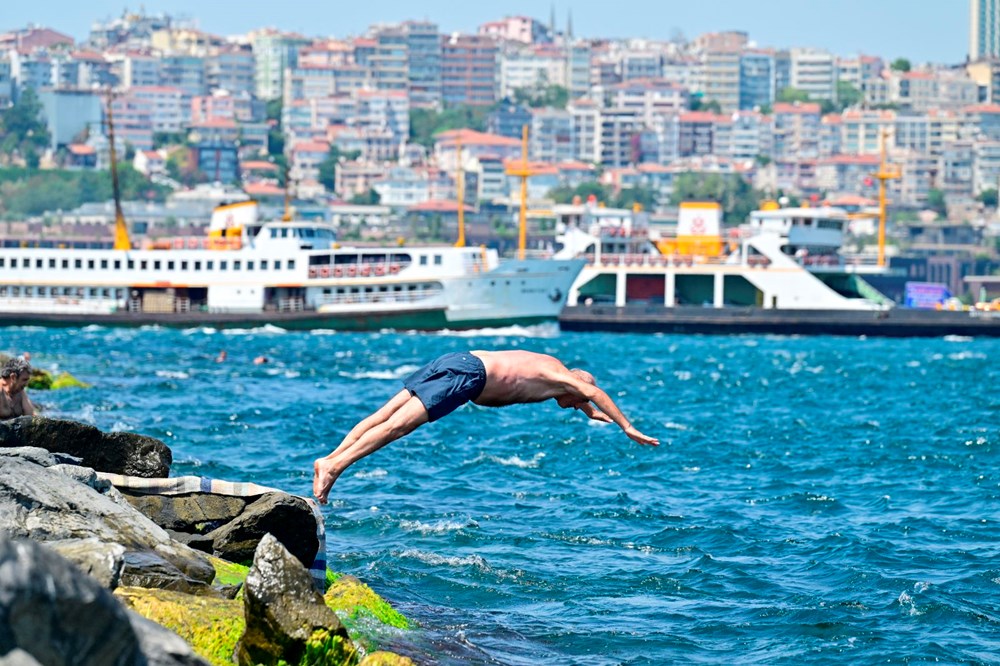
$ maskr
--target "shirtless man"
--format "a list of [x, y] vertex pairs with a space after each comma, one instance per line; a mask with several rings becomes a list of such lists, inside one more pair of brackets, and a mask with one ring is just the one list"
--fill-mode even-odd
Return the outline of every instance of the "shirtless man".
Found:
[[31, 370], [29, 363], [22, 357], [16, 357], [8, 360], [0, 370], [0, 419], [8, 419], [24, 415], [30, 416], [34, 415], [34, 407], [24, 390], [30, 380]]
[[496, 407], [555, 399], [562, 409], [578, 409], [591, 419], [619, 425], [628, 437], [641, 444], [659, 445], [658, 439], [646, 436], [634, 427], [605, 392], [596, 386], [594, 377], [586, 371], [568, 368], [552, 356], [524, 351], [475, 351], [444, 355], [410, 375], [404, 382], [404, 388], [375, 413], [359, 422], [331, 454], [314, 462], [314, 496], [325, 504], [331, 487], [347, 467], [391, 442], [405, 436], [424, 423], [438, 420], [469, 401], [482, 406]]

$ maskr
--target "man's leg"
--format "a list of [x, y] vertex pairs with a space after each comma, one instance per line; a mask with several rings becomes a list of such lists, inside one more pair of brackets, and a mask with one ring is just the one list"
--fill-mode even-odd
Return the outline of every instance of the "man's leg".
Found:
[[[402, 394], [397, 395], [382, 409], [371, 417], [373, 426], [364, 430], [350, 442], [351, 434], [333, 454], [314, 461], [314, 494], [321, 503], [326, 503], [330, 488], [347, 467], [391, 442], [404, 436], [428, 421], [428, 413], [422, 402], [404, 390], [407, 398], [402, 404], [397, 404]], [[384, 413], [389, 416], [379, 423], [375, 416]]]
[[376, 426], [383, 423], [410, 399], [411, 395], [407, 389], [403, 389], [393, 397], [378, 410], [355, 425], [342, 441], [340, 445], [325, 458], [332, 458], [336, 457], [349, 448], [363, 433]]

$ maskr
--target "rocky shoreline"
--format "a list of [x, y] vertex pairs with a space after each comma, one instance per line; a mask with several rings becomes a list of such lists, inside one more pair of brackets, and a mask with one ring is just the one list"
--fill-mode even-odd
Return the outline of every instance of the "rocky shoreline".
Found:
[[404, 632], [411, 623], [355, 577], [332, 573], [325, 567], [325, 538], [322, 517], [313, 501], [257, 485], [187, 477], [169, 477], [172, 453], [162, 441], [131, 433], [106, 433], [86, 424], [40, 417], [21, 417], [0, 423], [0, 663], [9, 664], [298, 665], [394, 666], [414, 663], [409, 658], [377, 649], [379, 632]]

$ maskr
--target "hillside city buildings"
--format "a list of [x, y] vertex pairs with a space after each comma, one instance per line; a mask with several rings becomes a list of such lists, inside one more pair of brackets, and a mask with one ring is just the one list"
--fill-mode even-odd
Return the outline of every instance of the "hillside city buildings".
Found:
[[[615, 189], [648, 188], [666, 203], [680, 174], [733, 174], [772, 196], [873, 199], [877, 194], [876, 172], [882, 147], [901, 175], [887, 184], [893, 205], [921, 208], [936, 190], [958, 209], [1000, 185], [1000, 0], [970, 0], [970, 58], [965, 63], [927, 64], [888, 61], [873, 54], [837, 54], [804, 45], [759, 45], [744, 32], [730, 31], [670, 40], [580, 38], [573, 34], [571, 16], [563, 28], [528, 17], [507, 17], [483, 24], [470, 34], [443, 34], [437, 24], [424, 20], [372, 26], [364, 35], [315, 38], [268, 28], [237, 36], [212, 35], [170, 16], [127, 13], [106, 23], [96, 22], [83, 43], [49, 28], [28, 26], [0, 34], [0, 105], [15, 103], [28, 87], [39, 96], [51, 136], [50, 157], [76, 169], [106, 166], [105, 91], [113, 88], [116, 135], [135, 151], [134, 166], [161, 178], [174, 151], [184, 150], [205, 179], [241, 184], [256, 195], [277, 195], [278, 174], [265, 166], [278, 132], [296, 196], [321, 202], [344, 200], [375, 191], [383, 208], [447, 211], [457, 196], [457, 171], [463, 171], [464, 199], [473, 206], [511, 203], [518, 193], [519, 179], [505, 174], [512, 161], [520, 161], [522, 128], [528, 126], [529, 195], [543, 200], [551, 189], [597, 180]], [[418, 113], [478, 108], [488, 117], [482, 131], [443, 132], [429, 146], [411, 142], [411, 121]], [[334, 182], [322, 182], [321, 169], [331, 152], [339, 158]]]

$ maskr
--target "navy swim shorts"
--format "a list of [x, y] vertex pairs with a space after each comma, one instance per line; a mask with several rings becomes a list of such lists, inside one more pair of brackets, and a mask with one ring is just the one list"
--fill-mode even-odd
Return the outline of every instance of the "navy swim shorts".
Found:
[[486, 384], [486, 375], [485, 366], [479, 358], [469, 352], [445, 354], [410, 375], [404, 382], [404, 387], [421, 401], [429, 414], [429, 421], [433, 422], [479, 396]]

